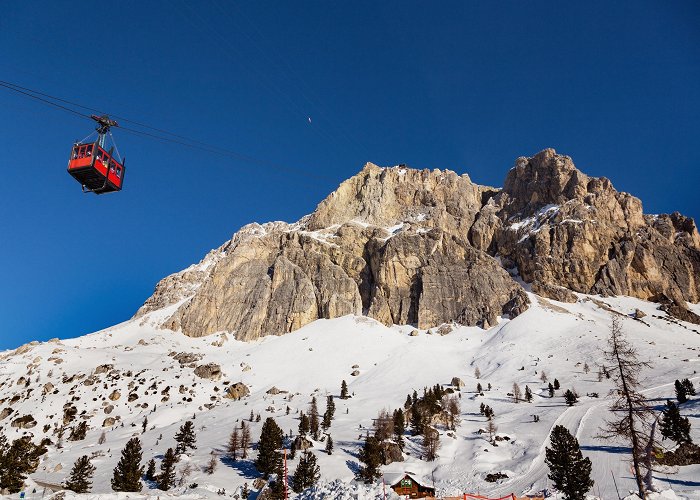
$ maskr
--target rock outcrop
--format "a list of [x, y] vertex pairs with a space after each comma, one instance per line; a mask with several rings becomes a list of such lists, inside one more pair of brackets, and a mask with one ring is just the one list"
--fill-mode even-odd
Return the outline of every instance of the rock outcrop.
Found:
[[526, 310], [530, 301], [514, 275], [531, 284], [533, 292], [558, 301], [576, 302], [575, 292], [606, 295], [623, 294], [650, 300], [700, 301], [700, 239], [694, 221], [679, 214], [644, 216], [639, 199], [615, 190], [608, 179], [589, 177], [575, 168], [571, 159], [548, 149], [530, 158], [519, 158], [507, 176], [503, 190], [473, 184], [468, 176], [440, 170], [416, 170], [403, 167], [381, 168], [370, 163], [320, 203], [312, 214], [293, 224], [278, 222], [246, 225], [229, 241], [198, 264], [162, 280], [136, 317], [173, 305], [173, 311], [161, 326], [195, 337], [232, 331], [238, 340], [253, 340], [262, 336], [290, 332], [317, 319], [364, 314], [386, 324], [413, 324], [425, 330], [447, 322], [490, 327], [502, 316], [514, 317]]

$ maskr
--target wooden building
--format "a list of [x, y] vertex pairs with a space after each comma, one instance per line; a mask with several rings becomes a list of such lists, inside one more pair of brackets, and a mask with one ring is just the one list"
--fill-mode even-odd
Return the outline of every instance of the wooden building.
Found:
[[411, 499], [421, 499], [434, 498], [435, 494], [435, 490], [434, 488], [421, 483], [409, 473], [402, 474], [399, 474], [387, 479], [387, 483], [393, 491], [404, 498]]

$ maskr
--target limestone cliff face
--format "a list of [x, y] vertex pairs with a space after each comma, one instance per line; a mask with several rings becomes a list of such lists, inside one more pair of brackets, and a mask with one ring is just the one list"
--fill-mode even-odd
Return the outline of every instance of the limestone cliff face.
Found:
[[615, 190], [607, 179], [590, 178], [576, 169], [570, 158], [548, 149], [531, 158], [518, 158], [502, 190], [473, 184], [468, 176], [440, 170], [416, 170], [403, 167], [381, 168], [370, 163], [320, 203], [314, 212], [293, 225], [284, 223], [252, 224], [241, 229], [232, 240], [210, 254], [199, 264], [162, 280], [136, 316], [177, 304], [162, 326], [196, 337], [222, 331], [233, 332], [240, 341], [292, 331], [314, 320], [362, 313], [388, 324], [414, 324], [424, 329], [448, 322], [487, 327], [494, 324], [501, 315], [516, 316], [529, 307], [526, 293], [505, 269], [516, 269], [524, 280], [533, 284], [533, 291], [558, 300], [576, 300], [571, 290], [588, 293], [618, 294], [696, 302], [700, 299], [700, 241], [694, 221], [677, 214], [654, 217], [643, 215], [640, 200]]
[[516, 265], [524, 280], [538, 286], [557, 285], [577, 292], [610, 295], [628, 295], [651, 300], [659, 300], [664, 296], [676, 302], [700, 302], [700, 240], [694, 221], [677, 213], [670, 215], [644, 216], [640, 200], [628, 194], [616, 191], [607, 178], [590, 178], [576, 169], [571, 159], [548, 149], [530, 158], [519, 158], [507, 176], [503, 190], [481, 210], [488, 218], [491, 237], [474, 243], [495, 255], [500, 255], [505, 265]]

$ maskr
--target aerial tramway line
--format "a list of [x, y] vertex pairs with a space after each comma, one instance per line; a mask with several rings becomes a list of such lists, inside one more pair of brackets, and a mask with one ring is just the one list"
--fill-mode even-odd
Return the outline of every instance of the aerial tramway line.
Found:
[[[124, 132], [159, 141], [178, 144], [183, 146], [221, 155], [256, 164], [279, 171], [292, 171], [296, 174], [315, 179], [323, 178], [332, 179], [317, 172], [275, 164], [217, 146], [195, 140], [138, 122], [114, 115], [110, 116], [99, 110], [31, 89], [13, 83], [0, 80], [0, 86], [14, 92], [98, 123], [96, 129], [84, 139], [73, 144], [68, 162], [67, 172], [80, 183], [84, 193], [102, 194], [121, 191], [124, 184], [125, 172], [125, 158], [121, 157], [111, 132], [111, 128], [118, 128]], [[147, 132], [143, 130], [121, 126], [114, 118], [158, 133]], [[87, 114], [76, 110], [76, 108], [92, 111], [97, 114]], [[94, 134], [98, 134], [94, 141], [89, 140]], [[108, 137], [110, 145], [106, 145]]]

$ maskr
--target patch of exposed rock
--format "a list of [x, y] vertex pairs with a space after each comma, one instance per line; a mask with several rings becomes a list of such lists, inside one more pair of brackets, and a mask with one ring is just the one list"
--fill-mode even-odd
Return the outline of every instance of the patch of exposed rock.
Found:
[[33, 416], [29, 415], [25, 415], [13, 420], [11, 423], [11, 427], [14, 427], [22, 429], [29, 429], [35, 427], [37, 423]]
[[224, 397], [229, 399], [238, 400], [249, 395], [250, 391], [246, 385], [241, 382], [237, 382], [237, 383], [230, 385], [227, 389]]
[[222, 377], [222, 373], [221, 368], [218, 364], [212, 363], [197, 366], [194, 370], [194, 374], [199, 377], [210, 380], [218, 380]]

